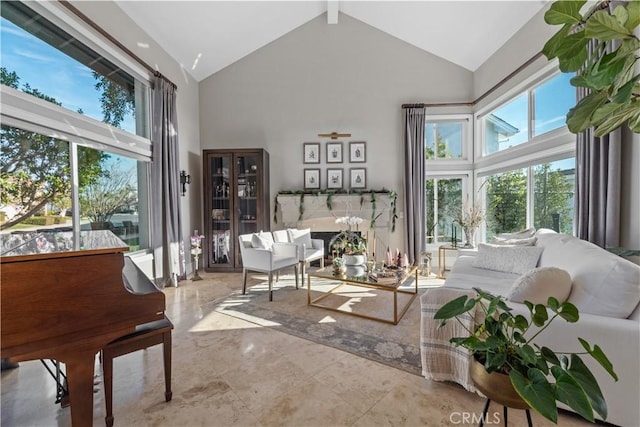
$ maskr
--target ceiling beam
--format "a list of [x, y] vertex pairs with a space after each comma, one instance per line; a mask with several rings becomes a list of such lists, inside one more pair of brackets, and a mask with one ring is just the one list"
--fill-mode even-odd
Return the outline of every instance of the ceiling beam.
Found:
[[339, 0], [327, 0], [327, 23], [330, 24], [338, 24], [338, 22]]

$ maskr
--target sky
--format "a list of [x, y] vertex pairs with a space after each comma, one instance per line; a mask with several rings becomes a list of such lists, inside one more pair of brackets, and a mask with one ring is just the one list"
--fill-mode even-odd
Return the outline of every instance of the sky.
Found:
[[[9, 72], [15, 71], [20, 78], [20, 89], [25, 83], [62, 103], [64, 107], [74, 111], [81, 109], [85, 115], [100, 120], [104, 119], [99, 102], [100, 92], [94, 88], [96, 81], [92, 74], [92, 70], [34, 36], [2, 17], [0, 23], [1, 28], [0, 57], [1, 65]], [[135, 134], [135, 122], [132, 115], [119, 127]]]

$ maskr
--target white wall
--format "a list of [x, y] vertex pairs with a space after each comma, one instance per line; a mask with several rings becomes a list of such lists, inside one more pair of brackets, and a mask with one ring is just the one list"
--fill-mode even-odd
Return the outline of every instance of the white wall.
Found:
[[[265, 148], [270, 154], [272, 200], [277, 191], [303, 189], [303, 168], [318, 166], [302, 165], [302, 143], [322, 141], [322, 188], [326, 187], [325, 139], [318, 138], [316, 134], [336, 131], [352, 133], [352, 138], [343, 139], [346, 148], [349, 141], [367, 141], [367, 186], [371, 189], [388, 188], [402, 193], [403, 178], [402, 103], [468, 101], [472, 96], [472, 73], [462, 68], [399, 40], [341, 13], [338, 25], [327, 25], [326, 15], [322, 15], [200, 82], [200, 124], [203, 149], [245, 147]], [[403, 224], [401, 219], [389, 245], [403, 248]], [[337, 166], [344, 169], [347, 179], [349, 167], [357, 166], [346, 162]], [[399, 211], [403, 202], [399, 199]]]
[[[177, 114], [178, 118], [180, 169], [185, 170], [193, 176], [193, 183], [188, 187], [187, 196], [182, 199], [183, 227], [182, 231], [185, 238], [185, 245], [189, 244], [188, 238], [193, 230], [201, 228], [201, 175], [199, 114], [198, 95], [198, 83], [186, 73], [182, 67], [174, 60], [112, 1], [80, 1], [74, 0], [73, 5], [149, 65], [161, 73], [177, 85]], [[187, 272], [191, 272], [190, 257], [187, 261]]]

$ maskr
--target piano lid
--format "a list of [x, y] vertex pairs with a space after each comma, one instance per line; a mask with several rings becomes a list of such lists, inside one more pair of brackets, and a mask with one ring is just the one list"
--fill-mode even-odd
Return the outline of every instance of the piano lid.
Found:
[[88, 230], [79, 232], [78, 238], [74, 238], [74, 233], [70, 231], [33, 231], [18, 233], [4, 234], [0, 234], [0, 257], [13, 256], [62, 253], [66, 252], [89, 251], [101, 249], [116, 249], [120, 251], [126, 251], [130, 248], [126, 243], [109, 230]]

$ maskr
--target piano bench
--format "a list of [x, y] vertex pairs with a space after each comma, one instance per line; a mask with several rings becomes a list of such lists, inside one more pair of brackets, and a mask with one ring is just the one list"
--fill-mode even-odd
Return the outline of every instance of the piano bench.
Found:
[[117, 339], [109, 343], [106, 347], [102, 349], [100, 354], [103, 368], [103, 376], [105, 391], [106, 415], [105, 419], [107, 427], [112, 427], [114, 419], [112, 409], [113, 371], [113, 359], [123, 355], [159, 344], [163, 344], [164, 371], [165, 381], [165, 399], [168, 403], [172, 398], [171, 383], [171, 357], [172, 339], [171, 337], [173, 325], [165, 315], [164, 319], [136, 326], [135, 332]]

